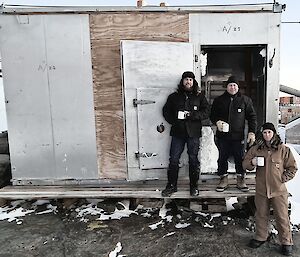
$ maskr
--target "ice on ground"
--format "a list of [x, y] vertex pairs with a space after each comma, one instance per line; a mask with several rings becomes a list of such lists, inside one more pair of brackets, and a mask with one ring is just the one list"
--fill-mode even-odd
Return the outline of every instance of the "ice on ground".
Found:
[[34, 212], [36, 210], [25, 210], [24, 208], [20, 207], [18, 208], [5, 206], [4, 208], [0, 207], [0, 220], [6, 220], [9, 222], [16, 221], [17, 224], [22, 224], [22, 219], [20, 219], [20, 217], [24, 217], [27, 214]]
[[125, 217], [129, 217], [132, 214], [139, 214], [134, 211], [128, 210], [130, 209], [119, 210], [116, 208], [114, 212], [111, 214], [104, 214], [102, 213], [100, 217], [96, 219], [99, 220], [103, 220], [120, 219]]
[[114, 250], [109, 253], [109, 257], [118, 257], [119, 256], [118, 253], [120, 253], [122, 249], [122, 246], [120, 242], [118, 242]]
[[214, 218], [220, 217], [223, 215], [220, 213], [213, 213], [213, 215], [212, 213], [209, 221], [211, 222]]
[[200, 216], [206, 217], [210, 215], [209, 213], [205, 213], [201, 212], [197, 211], [199, 212], [195, 212], [195, 214], [202, 215]]
[[55, 213], [59, 212], [57, 210], [57, 206], [53, 206], [53, 205], [49, 203], [48, 205], [47, 203], [47, 210], [35, 213], [38, 215], [40, 215], [50, 213]]
[[166, 200], [165, 201], [162, 207], [160, 208], [159, 215], [162, 219], [165, 219], [167, 215], [168, 214], [166, 213], [172, 209], [167, 209], [166, 206], [166, 204], [170, 203]]
[[83, 217], [89, 214], [94, 216], [95, 215], [101, 215], [104, 211], [103, 209], [96, 207], [98, 206], [93, 203], [91, 203], [87, 205], [83, 205], [75, 209], [75, 210], [77, 213], [77, 217]]
[[126, 200], [122, 202], [118, 202], [118, 204], [122, 206], [125, 209], [120, 210], [116, 207], [114, 212], [109, 214], [108, 214], [101, 208], [97, 207], [97, 204], [93, 203], [86, 205], [81, 206], [75, 209], [78, 218], [81, 218], [82, 221], [87, 222], [88, 220], [86, 217], [89, 215], [99, 215], [99, 218], [95, 219], [97, 220], [105, 220], [120, 219], [125, 217], [129, 217], [132, 214], [139, 214], [135, 211], [129, 210], [129, 201]]
[[96, 220], [103, 220], [120, 219], [125, 217], [129, 217], [132, 214], [139, 214], [135, 211], [133, 211], [129, 209], [129, 203], [131, 203], [127, 200], [125, 200], [121, 202], [118, 202], [118, 204], [123, 206], [124, 209], [120, 210], [117, 208], [115, 208], [115, 211], [111, 214], [106, 214], [102, 213], [101, 216]]
[[175, 232], [171, 232], [163, 236], [163, 238], [171, 236], [175, 234]]
[[32, 206], [40, 206], [46, 204], [50, 204], [50, 201], [49, 200], [45, 200], [41, 199], [43, 200], [36, 200], [33, 204], [32, 202]]
[[153, 230], [157, 229], [159, 225], [163, 225], [164, 223], [164, 221], [162, 220], [154, 224], [148, 226]]
[[299, 202], [295, 202], [293, 199], [293, 198], [290, 199], [291, 207], [291, 212], [290, 217], [291, 223], [295, 225], [299, 225], [300, 223], [300, 214], [299, 216], [300, 210], [300, 204]]
[[296, 161], [298, 167], [298, 171], [293, 179], [286, 183], [287, 188], [289, 192], [292, 196], [289, 200], [291, 203], [292, 208], [290, 217], [292, 225], [293, 224], [300, 225], [300, 214], [299, 216], [300, 211], [300, 186], [299, 188], [300, 182], [300, 156], [296, 151], [293, 146], [289, 145], [288, 145], [290, 148]]
[[190, 223], [179, 223], [175, 225], [175, 228], [180, 229], [185, 228], [191, 225]]
[[203, 227], [208, 228], [214, 228], [214, 226], [209, 224], [206, 222], [205, 223]]
[[229, 197], [231, 198], [226, 198], [226, 207], [227, 211], [230, 211], [235, 209], [233, 205], [236, 203], [238, 203], [237, 197]]

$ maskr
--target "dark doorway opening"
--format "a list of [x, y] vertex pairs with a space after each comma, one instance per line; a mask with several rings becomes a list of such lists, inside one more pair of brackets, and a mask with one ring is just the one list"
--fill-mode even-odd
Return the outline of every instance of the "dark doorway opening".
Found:
[[229, 76], [235, 75], [240, 82], [239, 87], [241, 93], [249, 96], [252, 100], [257, 113], [258, 121], [258, 127], [265, 122], [266, 114], [266, 81], [267, 77], [266, 60], [266, 45], [246, 45], [241, 46], [202, 46], [201, 57], [202, 68], [201, 69], [202, 76], [201, 81], [201, 86], [204, 91], [209, 102], [212, 103], [214, 99], [225, 91], [224, 85]]

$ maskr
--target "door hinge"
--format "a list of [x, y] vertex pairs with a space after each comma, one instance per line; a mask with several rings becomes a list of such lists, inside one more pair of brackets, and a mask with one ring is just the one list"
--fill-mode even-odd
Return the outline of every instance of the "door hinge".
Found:
[[195, 62], [198, 62], [199, 58], [198, 59], [198, 55], [195, 55]]
[[149, 104], [154, 104], [155, 102], [156, 101], [148, 100], [141, 100], [133, 99], [133, 103], [134, 107], [137, 107], [138, 104], [142, 105]]
[[145, 152], [141, 153], [137, 151], [136, 153], [135, 151], [135, 157], [138, 158], [150, 158], [154, 157], [158, 155], [157, 153], [149, 153]]

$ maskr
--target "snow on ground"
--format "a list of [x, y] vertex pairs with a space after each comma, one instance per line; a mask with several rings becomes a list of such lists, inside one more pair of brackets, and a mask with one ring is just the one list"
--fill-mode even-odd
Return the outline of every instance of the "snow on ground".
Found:
[[0, 208], [0, 220], [8, 220], [8, 222], [16, 221], [17, 224], [22, 224], [22, 219], [19, 217], [23, 217], [27, 214], [34, 212], [36, 210], [25, 210], [21, 207], [15, 209], [14, 207], [7, 207], [7, 206], [3, 208]]
[[171, 232], [163, 236], [163, 238], [171, 236], [175, 234], [175, 232]]
[[137, 214], [137, 212], [129, 209], [129, 200], [125, 200], [121, 202], [118, 202], [118, 204], [121, 208], [122, 209], [118, 209], [118, 207], [115, 207], [115, 211], [112, 213], [107, 213], [104, 209], [97, 207], [97, 202], [94, 202], [87, 205], [83, 205], [75, 209], [77, 213], [77, 217], [81, 218], [81, 221], [87, 222], [88, 220], [88, 215], [92, 215], [93, 216], [98, 215], [100, 216], [96, 219], [101, 221], [105, 220], [122, 219], [120, 218], [128, 217], [132, 214]]
[[121, 256], [117, 254], [120, 253], [122, 249], [122, 246], [120, 242], [118, 242], [115, 249], [109, 253], [109, 257], [117, 257]]
[[179, 223], [175, 225], [175, 228], [180, 229], [185, 228], [191, 225], [190, 223]]
[[[129, 201], [125, 200], [116, 204], [113, 211], [107, 211], [102, 208], [98, 207], [99, 203], [105, 201], [102, 199], [93, 199], [88, 201], [88, 203], [76, 208], [77, 217], [83, 222], [88, 222], [92, 216], [97, 216], [96, 221], [102, 221], [116, 219], [127, 218], [131, 216], [132, 214], [141, 216], [148, 219], [152, 218], [155, 211], [153, 208], [144, 208], [141, 204], [134, 210], [129, 210]], [[23, 218], [28, 214], [32, 214], [41, 215], [49, 213], [58, 213], [57, 206], [51, 204], [49, 200], [38, 200], [30, 204], [22, 199], [18, 201], [12, 201], [9, 206], [0, 207], [0, 220], [6, 220], [10, 222], [14, 221], [18, 224], [22, 224]], [[153, 230], [172, 222], [174, 219], [174, 227], [178, 229], [186, 228], [191, 225], [189, 219], [183, 219], [179, 213], [175, 216], [171, 215], [171, 208], [167, 206], [170, 202], [170, 199], [166, 199], [163, 205], [158, 211], [158, 217], [161, 219], [149, 225], [149, 228]], [[287, 183], [287, 187], [292, 196], [289, 200], [291, 204], [291, 212], [290, 216], [292, 224], [299, 225], [300, 223], [300, 172], [297, 172], [295, 178]], [[193, 219], [204, 227], [210, 228], [214, 228], [214, 219], [222, 217], [222, 213], [206, 213], [194, 211], [193, 213], [197, 216]], [[228, 211], [234, 210], [234, 205], [237, 201], [236, 196], [226, 199], [227, 212]], [[300, 169], [300, 156], [293, 147], [294, 146], [289, 145], [293, 154], [294, 154], [298, 166]], [[222, 225], [227, 225], [232, 218], [228, 217], [222, 220]], [[173, 235], [176, 232], [173, 232], [165, 236]]]
[[300, 210], [300, 170], [300, 156], [296, 151], [292, 145], [288, 145], [290, 148], [296, 160], [298, 168], [298, 171], [293, 179], [288, 182], [287, 183], [287, 187], [289, 192], [292, 196], [289, 199], [289, 200], [291, 204], [291, 213], [290, 217], [292, 225], [293, 224], [300, 224], [300, 214], [299, 216]]
[[235, 209], [233, 205], [236, 203], [238, 203], [238, 201], [237, 197], [232, 197], [224, 199], [226, 200], [226, 207], [227, 211], [230, 211]]

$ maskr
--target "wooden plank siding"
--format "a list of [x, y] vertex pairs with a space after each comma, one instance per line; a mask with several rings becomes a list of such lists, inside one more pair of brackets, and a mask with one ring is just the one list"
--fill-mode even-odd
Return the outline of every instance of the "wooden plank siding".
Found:
[[98, 171], [100, 178], [119, 179], [127, 179], [127, 173], [125, 155], [125, 146], [122, 95], [122, 81], [120, 55], [120, 40], [168, 41], [179, 42], [189, 42], [189, 18], [188, 14], [171, 13], [102, 13], [100, 14], [90, 14], [90, 27], [91, 49], [93, 72], [93, 85], [96, 128]]

